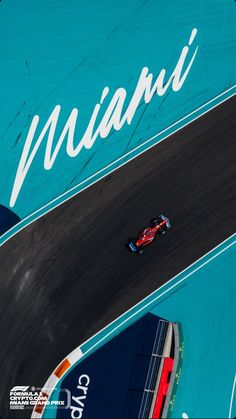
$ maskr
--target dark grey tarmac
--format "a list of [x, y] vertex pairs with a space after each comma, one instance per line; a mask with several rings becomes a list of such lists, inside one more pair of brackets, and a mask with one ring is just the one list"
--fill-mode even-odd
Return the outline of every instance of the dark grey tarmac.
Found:
[[[30, 417], [8, 411], [9, 389], [16, 385], [43, 385], [54, 368], [68, 353], [118, 316], [236, 231], [236, 98], [232, 98], [161, 143], [70, 200], [23, 230], [0, 248], [0, 334], [1, 338], [0, 355], [0, 416], [5, 419], [11, 417]], [[170, 217], [173, 227], [169, 234], [159, 238], [139, 256], [129, 253], [125, 245], [128, 238], [134, 236], [149, 223], [150, 219], [161, 213]]]

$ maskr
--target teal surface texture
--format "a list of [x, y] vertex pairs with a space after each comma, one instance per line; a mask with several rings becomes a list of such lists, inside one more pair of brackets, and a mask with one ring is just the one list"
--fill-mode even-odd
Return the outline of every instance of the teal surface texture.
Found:
[[[193, 418], [204, 418], [229, 417], [230, 402], [236, 369], [235, 347], [236, 343], [235, 329], [236, 315], [235, 311], [236, 293], [235, 273], [236, 269], [236, 235], [234, 235], [218, 246], [141, 302], [91, 338], [80, 347], [84, 355], [75, 365], [88, 356], [146, 313], [150, 312], [171, 321], [182, 323], [184, 339], [184, 356], [181, 375], [177, 390], [172, 417], [181, 418], [183, 412]], [[61, 383], [67, 374], [59, 381], [57, 390], [52, 393], [51, 399], [56, 400]], [[232, 413], [230, 417], [234, 417], [236, 412], [235, 394], [232, 400]], [[46, 409], [44, 415], [48, 417], [48, 409]]]
[[[184, 357], [181, 376], [177, 390], [174, 408], [172, 414], [172, 418], [181, 418], [184, 411], [191, 418], [206, 418], [229, 417], [229, 411], [232, 387], [236, 371], [236, 359], [235, 355], [236, 339], [235, 329], [236, 319], [236, 284], [235, 280], [236, 264], [236, 244], [235, 244], [194, 274], [178, 292], [171, 295], [161, 302], [154, 310], [158, 315], [170, 318], [182, 323], [184, 338]], [[236, 416], [236, 401], [234, 398], [230, 418]]]
[[[74, 136], [74, 144], [78, 145], [85, 132], [96, 104], [100, 103], [103, 90], [107, 85], [109, 91], [103, 99], [94, 128], [98, 127], [117, 89], [122, 87], [127, 92], [122, 113], [127, 109], [136, 87], [142, 70], [145, 66], [153, 76], [152, 87], [162, 69], [166, 70], [163, 85], [164, 95], [154, 95], [148, 103], [142, 98], [130, 123], [126, 123], [119, 129], [112, 127], [106, 138], [97, 137], [91, 148], [83, 147], [78, 155], [72, 158], [66, 152], [66, 137], [50, 170], [44, 168], [45, 152], [48, 132], [45, 136], [33, 159], [13, 207], [14, 212], [23, 220], [28, 216], [27, 223], [80, 190], [146, 149], [199, 115], [201, 106], [216, 98], [201, 110], [205, 112], [223, 98], [234, 92], [236, 68], [235, 55], [236, 45], [235, 28], [236, 6], [234, 1], [224, 0], [206, 0], [186, 2], [160, 1], [91, 1], [72, 1], [68, 2], [61, 0], [41, 2], [34, 0], [19, 1], [0, 3], [0, 32], [2, 41], [0, 46], [1, 114], [0, 126], [1, 140], [0, 166], [3, 174], [0, 180], [0, 203], [9, 207], [16, 173], [33, 117], [39, 115], [39, 123], [32, 141], [31, 151], [56, 105], [61, 106], [52, 146], [53, 151], [73, 107], [79, 109]], [[174, 92], [173, 83], [167, 86], [183, 49], [189, 43], [189, 50], [181, 72], [181, 77], [192, 63], [180, 89]], [[194, 28], [198, 29], [191, 45], [190, 36]], [[191, 64], [191, 60], [197, 47], [196, 56]]]

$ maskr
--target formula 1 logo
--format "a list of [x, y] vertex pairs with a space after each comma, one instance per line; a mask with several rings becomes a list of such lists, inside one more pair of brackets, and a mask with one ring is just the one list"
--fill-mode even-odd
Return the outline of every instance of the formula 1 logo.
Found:
[[24, 392], [28, 390], [29, 388], [29, 386], [16, 386], [14, 387], [10, 390], [11, 394], [13, 392]]
[[16, 410], [33, 409], [36, 405], [43, 408], [46, 406], [49, 408], [68, 409], [71, 404], [71, 395], [68, 389], [60, 389], [60, 399], [54, 400], [48, 400], [48, 394], [44, 392], [46, 391], [50, 392], [51, 388], [47, 389], [45, 387], [42, 391], [42, 387], [28, 386], [14, 386], [10, 391], [10, 396], [9, 405], [11, 410]]
[[35, 387], [29, 386], [14, 386], [10, 391], [10, 409], [18, 410], [21, 409], [30, 408], [30, 407], [35, 405], [39, 396], [40, 392], [40, 389], [36, 389]]

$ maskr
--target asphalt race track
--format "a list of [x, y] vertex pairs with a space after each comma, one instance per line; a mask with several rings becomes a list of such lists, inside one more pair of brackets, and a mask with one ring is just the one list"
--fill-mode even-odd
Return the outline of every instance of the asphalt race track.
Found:
[[[150, 150], [26, 228], [0, 248], [0, 276], [1, 286], [0, 301], [1, 313], [0, 332], [1, 340], [0, 359], [1, 417], [19, 417], [16, 412], [8, 413], [9, 389], [15, 385], [42, 385], [55, 367], [70, 351], [108, 323], [236, 231], [236, 98], [232, 98]], [[140, 256], [129, 253], [125, 245], [128, 238], [134, 236], [149, 223], [150, 219], [162, 212], [171, 218], [173, 229], [169, 234], [158, 239]]]

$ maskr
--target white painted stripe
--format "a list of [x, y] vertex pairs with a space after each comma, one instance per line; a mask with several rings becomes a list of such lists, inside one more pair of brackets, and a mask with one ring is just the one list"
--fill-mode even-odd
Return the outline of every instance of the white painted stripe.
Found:
[[107, 328], [111, 326], [112, 324], [120, 319], [136, 307], [141, 304], [145, 302], [144, 301], [148, 299], [158, 291], [160, 290], [168, 284], [172, 283], [174, 280], [183, 274], [188, 270], [213, 252], [218, 248], [225, 244], [235, 236], [236, 236], [236, 233], [234, 233], [225, 240], [216, 246], [208, 252], [195, 261], [183, 270], [157, 289], [151, 293], [146, 297], [138, 303], [119, 316], [113, 321], [107, 325], [98, 332], [97, 332], [91, 337], [87, 340], [80, 346], [82, 346], [86, 344], [103, 331]]
[[42, 415], [34, 411], [33, 410], [31, 417], [33, 419], [37, 419], [42, 417]]
[[[105, 177], [136, 158], [144, 153], [153, 147], [156, 146], [183, 128], [226, 101], [232, 97], [236, 94], [236, 92], [234, 92], [225, 98], [218, 102], [210, 108], [198, 115], [194, 118], [184, 124], [180, 127], [174, 130], [169, 134], [156, 143], [151, 145], [144, 150], [127, 160], [126, 162], [122, 163], [117, 167], [107, 172], [94, 181], [80, 190], [74, 193], [68, 197], [63, 199], [63, 197], [67, 196], [69, 193], [76, 189], [80, 186], [97, 176], [105, 170], [109, 169], [112, 166], [125, 158], [148, 143], [190, 117], [198, 112], [216, 100], [223, 96], [227, 93], [232, 91], [236, 89], [236, 85], [234, 85], [223, 92], [207, 102], [188, 114], [147, 140], [143, 143], [133, 149], [122, 156], [98, 171], [94, 174], [90, 176], [86, 179], [62, 194], [55, 198], [51, 201], [29, 215], [22, 220], [19, 224], [19, 229], [14, 232], [14, 228], [9, 229], [6, 233], [2, 235], [1, 240], [3, 240], [0, 245], [0, 246], [27, 226], [31, 224], [35, 221], [59, 206], [73, 197], [104, 178]], [[25, 225], [24, 224], [20, 229], [20, 225], [49, 206], [58, 200], [62, 199], [58, 204], [39, 215]], [[12, 231], [13, 231], [12, 235], [4, 240], [3, 238], [8, 235]]]
[[[49, 399], [59, 380], [56, 376], [52, 373], [41, 390], [41, 392], [47, 394], [48, 398]], [[31, 418], [41, 418], [46, 407], [46, 406], [43, 407], [41, 415], [40, 413], [35, 412], [35, 408], [37, 407], [37, 403], [32, 413]]]
[[[48, 394], [48, 399], [50, 398], [53, 391], [56, 387], [57, 383], [59, 382], [59, 378], [53, 372], [49, 377], [41, 391], [47, 394]], [[67, 356], [68, 361], [72, 364], [71, 365], [75, 364], [82, 356], [83, 355], [81, 350], [80, 347], [78, 347]], [[43, 413], [45, 409], [45, 406], [41, 414], [36, 413], [38, 412], [33, 411], [31, 418], [39, 418], [43, 416]], [[55, 371], [63, 361], [61, 361], [54, 370]]]
[[79, 360], [83, 355], [82, 351], [81, 350], [79, 346], [78, 348], [77, 348], [67, 356], [67, 358], [71, 364], [73, 364]]
[[49, 395], [51, 391], [51, 389], [55, 387], [59, 380], [57, 376], [56, 377], [54, 373], [52, 373], [46, 382], [43, 388], [42, 387], [42, 391], [48, 394]]
[[228, 418], [231, 419], [232, 411], [233, 402], [235, 389], [236, 381], [236, 374], [235, 374], [232, 388], [231, 397], [229, 410], [229, 414]]
[[[171, 286], [161, 294], [154, 298], [144, 306], [122, 322], [117, 326], [110, 332], [108, 333], [95, 344], [83, 353], [80, 347], [87, 343], [119, 319], [151, 297], [153, 295], [159, 290], [172, 282], [186, 271], [210, 254], [214, 252], [218, 248], [225, 244], [231, 239], [235, 236], [236, 238], [236, 233], [235, 233], [229, 237], [197, 260], [186, 268], [181, 272], [164, 284], [157, 290], [156, 290], [136, 305], [131, 308], [124, 313], [91, 337], [67, 356], [71, 363], [75, 364], [79, 359], [90, 352], [99, 344], [111, 334], [137, 314], [152, 304], [178, 285], [200, 269], [236, 243], [236, 239], [231, 243], [225, 247], [209, 259], [196, 268], [176, 283]], [[48, 391], [49, 383], [52, 385], [54, 380], [55, 387], [58, 381], [59, 381], [56, 376], [52, 373], [47, 381], [44, 386]], [[234, 390], [235, 386], [236, 374], [235, 377], [231, 398], [229, 418], [230, 419], [231, 411], [232, 407]], [[33, 411], [31, 418], [38, 418], [43, 417]], [[69, 371], [67, 369], [66, 373]], [[50, 397], [52, 390], [49, 396]], [[188, 416], [181, 416], [184, 417]]]
[[[192, 271], [183, 278], [178, 281], [173, 285], [171, 286], [149, 302], [136, 311], [135, 313], [130, 315], [130, 317], [126, 319], [117, 326], [115, 327], [84, 353], [84, 355], [89, 353], [90, 352], [99, 344], [112, 334], [123, 325], [139, 313], [140, 313], [145, 310], [148, 306], [152, 305], [155, 301], [157, 301], [163, 296], [173, 289], [188, 278], [189, 277], [206, 265], [235, 244], [236, 244], [236, 239], [235, 241], [231, 243], [227, 246], [198, 267]], [[140, 303], [137, 304], [140, 305]], [[124, 312], [123, 317], [125, 313]]]

